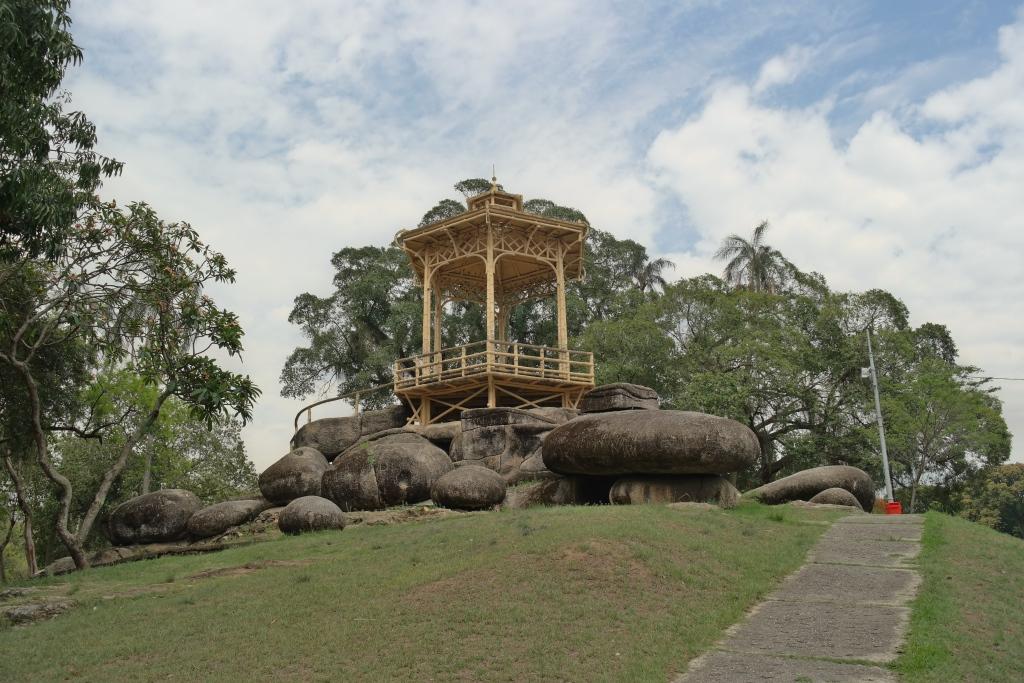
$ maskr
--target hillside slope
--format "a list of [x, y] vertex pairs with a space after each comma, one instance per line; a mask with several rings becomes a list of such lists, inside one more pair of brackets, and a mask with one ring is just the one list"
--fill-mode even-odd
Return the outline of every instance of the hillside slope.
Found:
[[47, 581], [49, 591], [75, 600], [75, 609], [50, 621], [0, 632], [0, 680], [57, 680], [72, 677], [110, 681], [166, 679], [331, 680], [667, 680], [795, 567], [837, 512], [743, 506], [733, 511], [676, 510], [661, 506], [569, 507], [460, 515], [456, 518], [386, 527], [361, 527], [258, 544], [202, 556], [176, 557], [126, 564]]

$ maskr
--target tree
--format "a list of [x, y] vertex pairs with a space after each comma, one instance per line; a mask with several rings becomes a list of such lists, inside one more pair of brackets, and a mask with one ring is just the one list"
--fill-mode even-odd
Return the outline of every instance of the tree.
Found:
[[779, 251], [763, 242], [763, 237], [769, 226], [767, 221], [763, 221], [754, 230], [749, 240], [736, 234], [729, 235], [715, 254], [717, 260], [728, 260], [724, 273], [725, 280], [732, 286], [746, 288], [753, 291], [774, 293], [780, 289], [791, 272], [791, 266]]
[[0, 259], [41, 254], [50, 259], [55, 258], [66, 233], [77, 219], [81, 209], [91, 198], [103, 177], [120, 173], [122, 164], [95, 152], [96, 134], [94, 125], [80, 112], [65, 112], [68, 97], [57, 94], [66, 69], [82, 60], [82, 54], [68, 31], [70, 20], [67, 0], [6, 0], [0, 7], [0, 114]]
[[1024, 463], [1011, 463], [990, 469], [969, 488], [963, 500], [963, 516], [970, 520], [989, 526], [999, 531], [1024, 539]]
[[643, 258], [634, 264], [633, 275], [633, 280], [637, 289], [642, 292], [652, 292], [658, 289], [663, 289], [668, 284], [663, 275], [665, 269], [676, 267], [673, 262], [664, 258], [653, 259]]
[[[985, 387], [985, 381], [971, 380], [976, 368], [955, 365], [927, 352], [922, 357], [914, 357], [922, 349], [912, 344], [916, 340], [913, 333], [886, 340], [890, 347], [901, 344], [897, 352], [912, 356], [903, 370], [894, 367], [892, 375], [879, 374], [882, 410], [886, 423], [886, 435], [894, 485], [909, 491], [908, 510], [918, 510], [918, 491], [923, 483], [941, 483], [945, 489], [963, 483], [977, 471], [1002, 463], [1010, 456], [1010, 438], [998, 401]], [[869, 432], [873, 441], [876, 434]]]
[[[36, 461], [60, 493], [56, 530], [80, 568], [86, 564], [82, 544], [112, 484], [131, 455], [133, 444], [148, 432], [168, 397], [177, 396], [191, 407], [194, 418], [211, 422], [218, 415], [238, 414], [246, 421], [259, 391], [249, 378], [224, 370], [205, 353], [214, 348], [231, 356], [240, 354], [242, 332], [235, 315], [218, 307], [202, 290], [207, 283], [233, 281], [234, 275], [223, 256], [204, 245], [188, 223], [164, 224], [146, 204], [131, 204], [125, 211], [111, 204], [95, 204], [64, 240], [61, 250], [51, 262], [40, 263], [26, 256], [0, 265], [0, 281], [21, 281], [34, 294], [29, 300], [0, 299], [0, 360], [19, 376], [30, 414]], [[48, 430], [69, 416], [46, 414], [35, 358], [42, 351], [71, 343], [81, 343], [109, 365], [128, 358], [142, 377], [161, 390], [95, 494], [94, 501], [76, 534], [67, 527], [73, 487], [52, 460], [48, 444]], [[71, 427], [87, 433], [96, 426], [88, 423]]]

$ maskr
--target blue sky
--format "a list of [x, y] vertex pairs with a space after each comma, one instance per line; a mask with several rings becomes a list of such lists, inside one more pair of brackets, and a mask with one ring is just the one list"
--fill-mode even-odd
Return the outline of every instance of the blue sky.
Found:
[[[930, 320], [948, 324], [968, 361], [995, 375], [1024, 377], [1024, 269], [1024, 15], [1018, 4], [994, 2], [706, 2], [640, 3], [556, 0], [509, 3], [113, 2], [86, 0], [72, 4], [73, 30], [86, 60], [66, 81], [78, 105], [98, 124], [102, 150], [128, 163], [124, 174], [104, 190], [122, 200], [147, 200], [166, 218], [188, 220], [239, 269], [238, 283], [215, 294], [241, 316], [248, 336], [244, 367], [266, 391], [246, 436], [249, 452], [261, 469], [286, 451], [291, 417], [301, 404], [278, 397], [277, 375], [288, 352], [301, 341], [286, 320], [295, 294], [330, 291], [330, 254], [344, 245], [385, 244], [464, 178], [487, 175], [493, 162], [507, 189], [579, 207], [599, 227], [639, 241], [676, 262], [679, 277], [720, 269], [709, 257], [724, 234], [748, 231], [763, 218], [772, 222], [771, 241], [802, 267], [820, 271], [839, 289], [888, 288], [908, 303], [915, 324]], [[1007, 383], [1001, 393], [1012, 430], [1024, 434], [1024, 382]]]

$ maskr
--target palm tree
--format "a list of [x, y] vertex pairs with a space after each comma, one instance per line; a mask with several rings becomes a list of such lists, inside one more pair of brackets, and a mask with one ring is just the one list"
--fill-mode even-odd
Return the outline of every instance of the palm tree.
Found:
[[754, 230], [750, 241], [736, 234], [728, 236], [713, 256], [718, 260], [728, 260], [724, 272], [724, 279], [731, 285], [755, 291], [775, 293], [793, 270], [792, 264], [776, 249], [763, 242], [764, 234], [769, 226], [768, 221], [762, 221]]
[[667, 283], [663, 275], [665, 268], [674, 268], [675, 264], [670, 260], [663, 258], [651, 260], [645, 254], [633, 263], [631, 270], [631, 276], [636, 286], [641, 292], [654, 291], [656, 287], [664, 288]]

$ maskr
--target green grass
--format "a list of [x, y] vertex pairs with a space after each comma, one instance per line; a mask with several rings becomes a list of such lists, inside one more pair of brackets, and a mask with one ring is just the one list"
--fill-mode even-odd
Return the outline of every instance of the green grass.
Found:
[[923, 548], [918, 562], [923, 578], [922, 587], [913, 605], [908, 642], [895, 668], [908, 683], [937, 682], [1024, 681], [1024, 541], [960, 519], [936, 513], [928, 513], [923, 536]]
[[796, 567], [836, 513], [830, 511], [774, 510], [746, 503], [733, 511], [679, 511], [660, 506], [567, 507], [486, 513], [387, 527], [362, 527], [267, 542], [200, 556], [171, 557], [104, 568], [38, 583], [57, 596], [74, 592], [77, 607], [65, 615], [24, 628], [0, 630], [0, 680], [269, 680], [604, 681], [667, 680]]

